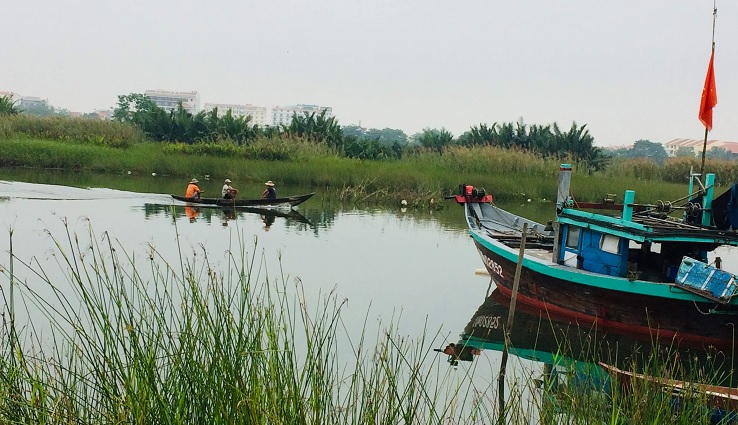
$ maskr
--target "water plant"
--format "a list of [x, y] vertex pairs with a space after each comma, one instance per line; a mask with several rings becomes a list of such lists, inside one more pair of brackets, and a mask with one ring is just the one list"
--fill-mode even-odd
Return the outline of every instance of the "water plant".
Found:
[[304, 294], [299, 281], [291, 283], [286, 275], [271, 275], [258, 255], [245, 252], [243, 237], [239, 235], [225, 258], [214, 262], [205, 250], [189, 257], [181, 251], [171, 259], [151, 246], [144, 261], [128, 252], [106, 233], [98, 238], [89, 225], [87, 234], [76, 234], [64, 222], [67, 232], [59, 239], [52, 235], [56, 249], [52, 254], [67, 280], [61, 283], [35, 260], [16, 258], [10, 245], [10, 262], [2, 268], [3, 321], [0, 336], [0, 423], [303, 423], [308, 424], [339, 423], [469, 423], [463, 418], [474, 417], [485, 423], [489, 412], [454, 380], [454, 374], [429, 347], [438, 345], [438, 335], [410, 338], [400, 334], [397, 322], [384, 323], [373, 338], [366, 326], [360, 335], [345, 334], [342, 314], [347, 305], [333, 293], [314, 299]]

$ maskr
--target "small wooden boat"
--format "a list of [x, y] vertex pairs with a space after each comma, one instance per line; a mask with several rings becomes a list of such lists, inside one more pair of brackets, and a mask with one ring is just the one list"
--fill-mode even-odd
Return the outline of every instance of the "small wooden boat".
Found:
[[703, 402], [706, 406], [715, 410], [714, 415], [721, 411], [724, 417], [726, 412], [738, 412], [738, 389], [733, 387], [706, 384], [647, 375], [621, 369], [617, 367], [603, 362], [598, 363], [618, 383], [625, 392], [630, 391], [636, 384], [652, 386], [654, 390], [659, 390], [677, 399], [686, 401], [695, 400]]
[[213, 205], [225, 207], [265, 207], [288, 206], [293, 207], [306, 201], [316, 193], [312, 192], [307, 194], [276, 198], [274, 199], [234, 199], [212, 198], [189, 198], [177, 195], [171, 195], [174, 199], [192, 204], [205, 205]]

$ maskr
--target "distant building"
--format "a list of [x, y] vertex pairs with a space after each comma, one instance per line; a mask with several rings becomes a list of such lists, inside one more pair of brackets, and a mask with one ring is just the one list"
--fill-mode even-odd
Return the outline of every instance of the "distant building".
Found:
[[17, 108], [33, 108], [37, 107], [48, 108], [48, 100], [33, 96], [24, 96], [14, 92], [4, 91], [0, 91], [0, 97], [8, 97], [13, 102]]
[[113, 116], [114, 111], [111, 109], [99, 109], [92, 112], [95, 114], [102, 120], [111, 120]]
[[176, 110], [180, 102], [186, 111], [194, 115], [200, 111], [200, 97], [197, 91], [187, 92], [178, 92], [162, 90], [146, 90], [144, 94], [152, 100], [158, 107], [168, 111]]
[[48, 108], [48, 101], [39, 97], [31, 96], [18, 96], [16, 100], [16, 106], [22, 109], [25, 108], [33, 108], [37, 107], [44, 108]]
[[272, 108], [272, 126], [291, 125], [293, 113], [299, 116], [306, 114], [304, 113], [310, 114], [314, 113], [318, 115], [325, 111], [325, 117], [328, 118], [333, 117], [332, 111], [332, 107], [323, 107], [315, 105], [311, 105], [297, 104], [299, 105], [281, 106], [276, 106]]
[[604, 150], [610, 152], [617, 151], [622, 149], [627, 150], [631, 149], [635, 146], [632, 144], [628, 145], [626, 145], [608, 146], [600, 147]]
[[262, 127], [268, 125], [267, 118], [267, 108], [248, 104], [243, 105], [237, 104], [205, 103], [204, 108], [205, 111], [210, 111], [218, 107], [218, 116], [221, 117], [225, 115], [229, 109], [234, 117], [242, 117], [251, 116], [251, 123], [256, 124]]
[[[705, 145], [705, 140], [685, 139], [674, 139], [664, 144], [665, 149], [668, 155], [672, 157], [681, 149], [687, 149], [691, 150], [694, 156], [701, 156], [703, 148]], [[738, 142], [734, 142], [715, 140], [708, 140], [706, 143], [706, 149], [708, 153], [711, 149], [717, 147], [726, 149], [734, 155], [738, 155]]]

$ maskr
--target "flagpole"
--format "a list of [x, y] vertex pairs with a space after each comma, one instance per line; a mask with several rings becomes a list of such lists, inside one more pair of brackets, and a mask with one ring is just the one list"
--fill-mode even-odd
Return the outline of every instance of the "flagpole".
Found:
[[[712, 114], [710, 110], [710, 126], [705, 125], [705, 129], [701, 161], [700, 178], [701, 180], [703, 177], [705, 165], [706, 147], [708, 137], [708, 133], [712, 125]], [[717, 11], [716, 0], [714, 0], [713, 11], [712, 41], [711, 46], [712, 47], [711, 54], [711, 58], [710, 67], [708, 70], [708, 79], [710, 76], [710, 72], [712, 72], [713, 61], [715, 48], [715, 30]], [[703, 93], [703, 97], [707, 94]], [[707, 87], [707, 80], [706, 82], [706, 89]], [[713, 107], [710, 105], [710, 109]]]

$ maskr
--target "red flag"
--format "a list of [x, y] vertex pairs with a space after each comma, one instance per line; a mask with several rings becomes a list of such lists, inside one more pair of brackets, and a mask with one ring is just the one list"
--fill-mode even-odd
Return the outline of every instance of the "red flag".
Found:
[[713, 49], [710, 60], [701, 99], [699, 114], [699, 118], [709, 132], [712, 128], [712, 109], [717, 103], [717, 99], [713, 64], [714, 56], [714, 49]]

